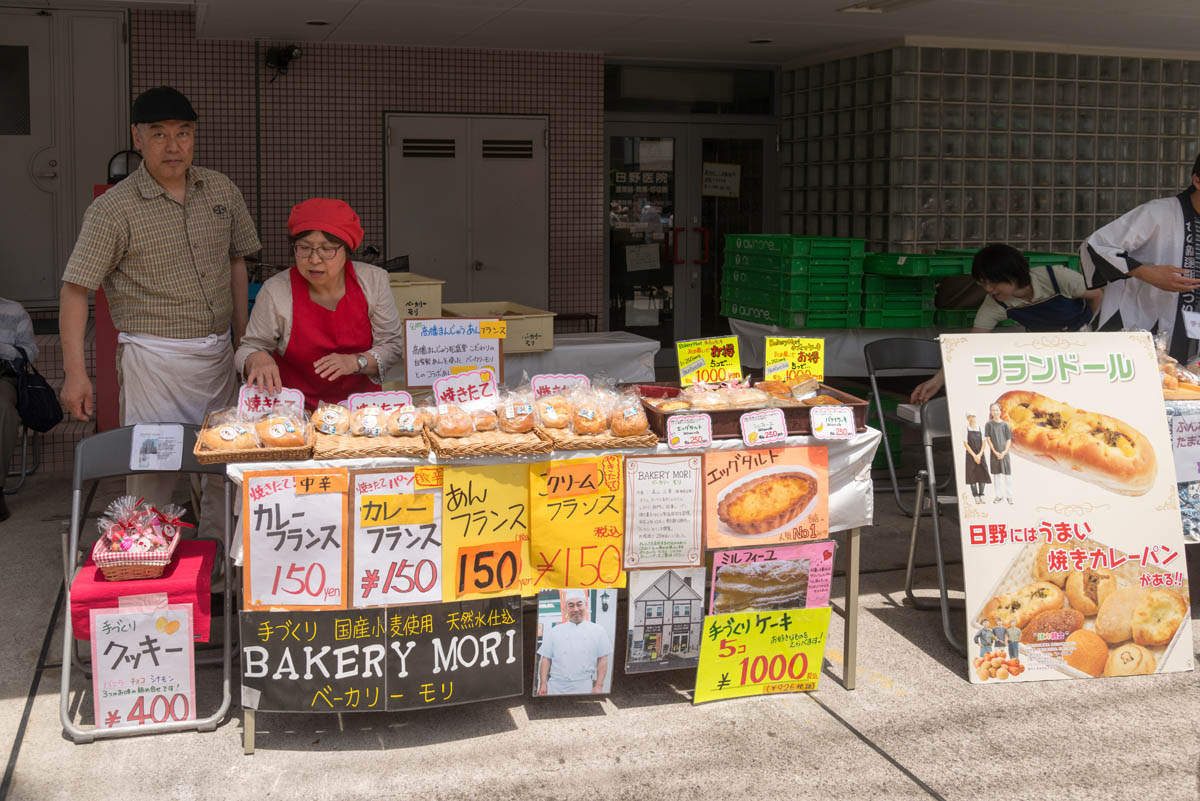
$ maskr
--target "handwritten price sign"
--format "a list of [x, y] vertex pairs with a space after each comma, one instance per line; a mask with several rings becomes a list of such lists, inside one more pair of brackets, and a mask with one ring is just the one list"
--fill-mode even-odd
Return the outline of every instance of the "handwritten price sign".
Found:
[[244, 604], [248, 610], [281, 607], [305, 609], [346, 608], [347, 561], [343, 541], [347, 528], [347, 470], [312, 470], [249, 471], [244, 474], [242, 521], [245, 564]]
[[813, 436], [817, 439], [835, 440], [840, 439], [853, 439], [856, 433], [856, 427], [852, 411], [849, 407], [841, 406], [824, 406], [811, 408], [811, 423]]
[[676, 343], [677, 357], [682, 387], [697, 382], [719, 382], [743, 378], [737, 336], [680, 341]]
[[95, 723], [99, 730], [194, 719], [194, 655], [192, 629], [192, 609], [190, 604], [172, 604], [161, 608], [115, 609], [90, 609]]
[[562, 588], [625, 587], [625, 576], [622, 564], [624, 529], [624, 486], [622, 457], [614, 454], [603, 457], [545, 462], [529, 466], [529, 477], [532, 531], [530, 546], [534, 588]]
[[807, 378], [824, 379], [824, 340], [819, 338], [773, 337], [765, 337], [764, 379], [796, 382]]
[[818, 687], [830, 614], [829, 607], [809, 609], [780, 610], [713, 615], [705, 617], [695, 689], [694, 703], [763, 694], [812, 691]]
[[443, 544], [443, 600], [478, 598], [503, 591], [533, 594], [529, 555], [530, 516], [527, 466], [522, 463], [485, 466], [445, 467], [442, 496]]
[[350, 549], [350, 587], [353, 607], [360, 608], [386, 605], [437, 602], [442, 600], [441, 485], [419, 487], [414, 469], [401, 470], [362, 470], [351, 473], [353, 525]]

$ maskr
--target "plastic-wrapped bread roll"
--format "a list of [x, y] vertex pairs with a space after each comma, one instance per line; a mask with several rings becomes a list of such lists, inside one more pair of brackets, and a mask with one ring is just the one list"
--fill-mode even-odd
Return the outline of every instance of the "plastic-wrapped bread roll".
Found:
[[473, 422], [470, 414], [457, 405], [440, 405], [437, 409], [437, 419], [434, 429], [438, 435], [445, 437], [461, 437], [470, 435], [474, 431]]
[[531, 431], [535, 423], [533, 406], [531, 398], [514, 395], [509, 395], [496, 411], [498, 419], [499, 428], [503, 431], [509, 433], [525, 433]]
[[614, 435], [621, 437], [636, 436], [645, 433], [648, 429], [648, 420], [639, 396], [632, 392], [624, 392], [619, 398], [610, 418], [610, 426]]
[[562, 396], [552, 395], [537, 399], [534, 406], [538, 423], [545, 428], [567, 428], [571, 423], [572, 407], [569, 401]]
[[404, 406], [395, 410], [387, 416], [386, 423], [387, 433], [393, 436], [418, 436], [425, 426], [423, 415], [413, 406]]
[[331, 435], [348, 433], [350, 426], [350, 412], [344, 407], [337, 404], [321, 404], [313, 413], [311, 418], [314, 428], [321, 433]]
[[494, 412], [486, 410], [476, 410], [470, 414], [471, 416], [475, 432], [493, 431], [496, 430], [498, 423], [497, 416]]
[[365, 406], [351, 413], [351, 433], [356, 436], [377, 437], [384, 434], [386, 417], [382, 409], [377, 406]]
[[258, 442], [254, 434], [241, 424], [236, 422], [230, 422], [207, 428], [200, 433], [201, 446], [210, 450], [244, 450], [258, 448]]
[[259, 439], [264, 447], [302, 447], [306, 445], [304, 427], [302, 422], [290, 416], [284, 415], [271, 415], [261, 420], [255, 424], [255, 429]]

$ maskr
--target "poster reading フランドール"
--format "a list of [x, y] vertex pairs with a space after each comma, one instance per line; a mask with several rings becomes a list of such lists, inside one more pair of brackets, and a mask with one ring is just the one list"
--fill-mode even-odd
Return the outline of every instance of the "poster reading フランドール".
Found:
[[1174, 466], [1154, 349], [1149, 334], [1124, 332], [1076, 334], [995, 334], [942, 337], [964, 557], [970, 678], [975, 683], [1135, 675], [1192, 669], [1189, 595]]

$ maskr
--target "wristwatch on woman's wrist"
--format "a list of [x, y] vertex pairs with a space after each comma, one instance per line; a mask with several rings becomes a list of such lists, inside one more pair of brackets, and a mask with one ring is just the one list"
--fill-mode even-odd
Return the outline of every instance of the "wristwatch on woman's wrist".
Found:
[[368, 361], [367, 356], [359, 353], [356, 357], [357, 369], [357, 373], [360, 374], [365, 373], [368, 366]]

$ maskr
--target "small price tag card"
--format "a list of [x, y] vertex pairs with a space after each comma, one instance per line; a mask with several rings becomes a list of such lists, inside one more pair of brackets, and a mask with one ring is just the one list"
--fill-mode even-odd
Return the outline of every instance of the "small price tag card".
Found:
[[817, 439], [838, 440], [853, 439], [856, 433], [856, 428], [852, 409], [844, 406], [817, 406], [811, 408], [811, 423], [813, 436]]
[[529, 554], [529, 537], [530, 523], [528, 469], [527, 464], [502, 464], [486, 466], [445, 467], [443, 475], [442, 510], [443, 554], [443, 599], [447, 601], [486, 597], [503, 592], [533, 594]]
[[406, 391], [390, 390], [384, 391], [352, 394], [347, 400], [347, 404], [350, 410], [354, 411], [365, 406], [377, 406], [383, 409], [386, 413], [403, 406], [412, 404], [412, 395]]
[[434, 396], [438, 404], [456, 404], [469, 411], [487, 409], [495, 406], [498, 398], [495, 372], [488, 367], [461, 372], [435, 380], [433, 386]]
[[810, 378], [824, 380], [824, 340], [820, 338], [766, 337], [764, 356], [764, 379], [795, 382]]
[[771, 408], [745, 413], [739, 419], [743, 443], [749, 447], [766, 445], [783, 441], [787, 438], [787, 428], [783, 410], [778, 408]]
[[712, 442], [711, 418], [705, 414], [667, 416], [666, 424], [668, 448], [683, 450], [709, 448]]
[[294, 470], [247, 471], [244, 475], [242, 520], [245, 567], [244, 603], [247, 609], [293, 608], [302, 609], [341, 609], [346, 607], [347, 561], [343, 541], [347, 526], [346, 513], [348, 478], [346, 469], [301, 469]]
[[540, 374], [533, 377], [531, 385], [536, 396], [540, 397], [548, 395], [563, 394], [577, 387], [587, 388], [591, 386], [587, 376], [579, 374]]
[[818, 687], [831, 608], [824, 608], [779, 610], [712, 615], [705, 617], [695, 689], [694, 703], [763, 694], [813, 691]]
[[743, 378], [737, 336], [723, 337], [681, 341], [676, 343], [677, 357], [679, 367], [681, 386], [688, 386], [696, 382], [719, 382]]
[[90, 609], [95, 724], [98, 730], [195, 719], [194, 676], [194, 656], [191, 604], [171, 604], [157, 609]]
[[292, 405], [303, 411], [305, 399], [303, 392], [297, 389], [283, 387], [278, 395], [272, 395], [267, 390], [247, 385], [242, 385], [239, 391], [238, 406], [238, 415], [255, 415], [263, 413], [268, 413], [280, 405]]
[[624, 497], [623, 464], [621, 455], [611, 454], [600, 457], [543, 462], [529, 465], [530, 506], [532, 523], [530, 548], [535, 589], [625, 587], [625, 575], [622, 564], [624, 529]]
[[350, 476], [353, 492], [351, 502], [351, 544], [349, 549], [351, 605], [359, 608], [385, 605], [438, 602], [442, 599], [441, 486], [418, 488], [414, 469], [353, 471]]

